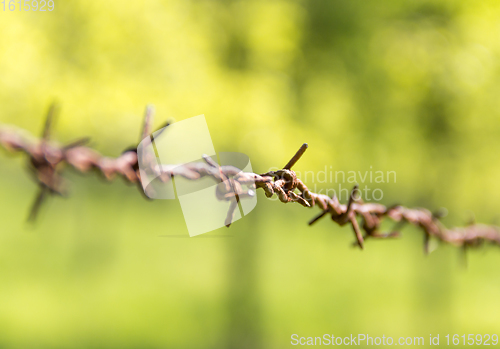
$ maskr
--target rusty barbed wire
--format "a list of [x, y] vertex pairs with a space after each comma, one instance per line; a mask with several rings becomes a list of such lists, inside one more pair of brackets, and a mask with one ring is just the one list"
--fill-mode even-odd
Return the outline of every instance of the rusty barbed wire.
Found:
[[[351, 225], [356, 241], [356, 245], [363, 249], [365, 240], [369, 238], [383, 239], [399, 237], [401, 228], [404, 224], [409, 223], [422, 229], [424, 237], [424, 252], [429, 253], [429, 242], [431, 238], [465, 249], [478, 246], [486, 242], [500, 246], [500, 227], [472, 223], [463, 227], [447, 228], [440, 222], [441, 212], [433, 213], [425, 208], [408, 208], [401, 205], [386, 206], [376, 203], [364, 203], [360, 197], [355, 197], [359, 187], [354, 186], [347, 204], [340, 203], [336, 196], [331, 197], [313, 192], [298, 178], [292, 168], [308, 148], [304, 143], [289, 162], [280, 170], [260, 174], [243, 172], [238, 168], [230, 166], [220, 166], [208, 156], [202, 156], [205, 162], [191, 163], [180, 166], [176, 165], [162, 165], [158, 169], [161, 173], [160, 179], [165, 182], [178, 175], [189, 180], [196, 180], [206, 176], [211, 177], [220, 184], [216, 186], [216, 197], [220, 200], [231, 201], [226, 221], [227, 227], [231, 224], [238, 200], [255, 195], [255, 189], [261, 188], [269, 199], [275, 194], [282, 203], [295, 202], [305, 207], [318, 206], [322, 212], [308, 222], [310, 226], [323, 217], [328, 216], [340, 226]], [[107, 157], [85, 145], [89, 138], [82, 138], [64, 146], [49, 140], [57, 107], [53, 104], [47, 113], [45, 125], [40, 139], [34, 137], [25, 131], [14, 127], [0, 126], [0, 145], [8, 151], [26, 153], [29, 157], [29, 171], [39, 187], [28, 220], [34, 220], [40, 207], [47, 195], [66, 195], [66, 184], [62, 175], [65, 165], [69, 165], [79, 172], [86, 173], [94, 171], [107, 180], [113, 180], [117, 175], [131, 183], [136, 184], [141, 194], [145, 196], [140, 180], [137, 151], [137, 146], [129, 148], [116, 158]], [[145, 112], [140, 141], [151, 136], [154, 110], [152, 106], [148, 106]], [[388, 218], [397, 223], [397, 227], [391, 232], [381, 232], [380, 227], [384, 218]], [[243, 186], [249, 187], [244, 191]]]

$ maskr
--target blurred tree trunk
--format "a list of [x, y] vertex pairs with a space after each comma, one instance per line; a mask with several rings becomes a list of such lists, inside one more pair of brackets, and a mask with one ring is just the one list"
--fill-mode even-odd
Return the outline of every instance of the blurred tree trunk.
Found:
[[227, 298], [228, 324], [226, 336], [226, 348], [262, 348], [262, 339], [261, 312], [258, 281], [258, 272], [257, 259], [259, 243], [259, 217], [257, 213], [253, 213], [251, 218], [247, 218], [244, 222], [235, 222], [239, 227], [235, 229], [235, 236], [229, 239], [228, 248], [228, 277]]

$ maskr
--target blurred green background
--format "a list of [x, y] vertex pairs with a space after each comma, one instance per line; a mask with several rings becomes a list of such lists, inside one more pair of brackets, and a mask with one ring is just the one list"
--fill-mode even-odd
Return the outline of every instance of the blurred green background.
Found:
[[[478, 222], [498, 224], [500, 128], [500, 4], [497, 0], [347, 1], [152, 1], [56, 1], [54, 12], [0, 12], [0, 124], [13, 124], [39, 135], [48, 105], [55, 99], [63, 106], [53, 136], [61, 142], [91, 135], [94, 148], [113, 157], [138, 140], [143, 109], [150, 102], [157, 107], [156, 123], [205, 114], [216, 151], [238, 151], [249, 155], [256, 173], [284, 165], [304, 141], [311, 146], [294, 169], [320, 171], [325, 165], [341, 171], [397, 171], [397, 183], [382, 184], [385, 204], [399, 203], [436, 209], [445, 206], [451, 213], [443, 220], [448, 226], [463, 225], [474, 213]], [[188, 234], [178, 201], [145, 201], [135, 188], [118, 179], [111, 184], [69, 171], [65, 172], [72, 189], [68, 199], [51, 197], [35, 227], [25, 221], [36, 187], [27, 176], [25, 159], [0, 153], [0, 348], [288, 348], [291, 335], [313, 336], [367, 333], [373, 336], [424, 336], [454, 334], [498, 334], [500, 322], [500, 250], [487, 247], [469, 254], [468, 269], [461, 268], [458, 249], [443, 245], [427, 257], [422, 254], [422, 236], [416, 228], [405, 228], [402, 240], [368, 241], [364, 252], [352, 248], [352, 232], [325, 220], [310, 229], [305, 223], [319, 211], [267, 200], [261, 191], [256, 209], [245, 218], [205, 236], [232, 235], [225, 238], [164, 238], [163, 234]]]

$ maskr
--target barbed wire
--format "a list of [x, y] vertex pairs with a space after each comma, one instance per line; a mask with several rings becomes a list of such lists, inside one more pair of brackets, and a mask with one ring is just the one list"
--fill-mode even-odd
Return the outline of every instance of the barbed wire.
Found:
[[[323, 217], [328, 216], [340, 226], [351, 225], [356, 241], [356, 245], [363, 249], [365, 240], [369, 238], [383, 239], [399, 237], [402, 226], [407, 222], [423, 230], [425, 253], [429, 252], [430, 238], [466, 249], [479, 246], [486, 242], [500, 246], [500, 227], [472, 223], [463, 227], [447, 228], [439, 221], [444, 213], [440, 211], [433, 213], [425, 208], [408, 208], [401, 205], [386, 206], [376, 203], [364, 203], [360, 196], [357, 185], [353, 188], [347, 204], [342, 204], [335, 195], [331, 197], [310, 191], [292, 169], [307, 149], [307, 144], [303, 144], [289, 162], [280, 170], [260, 174], [244, 172], [233, 166], [220, 166], [208, 156], [203, 155], [204, 162], [191, 163], [183, 165], [162, 165], [160, 180], [166, 182], [177, 175], [190, 180], [196, 180], [206, 176], [211, 177], [218, 183], [215, 194], [218, 199], [231, 202], [226, 220], [227, 227], [231, 224], [238, 201], [242, 198], [255, 196], [255, 189], [262, 189], [268, 199], [275, 195], [282, 203], [295, 202], [305, 207], [317, 206], [321, 209], [321, 213], [308, 222], [310, 226]], [[35, 219], [41, 205], [49, 194], [65, 195], [67, 186], [62, 174], [66, 164], [80, 172], [85, 173], [94, 171], [107, 180], [112, 180], [118, 176], [137, 186], [146, 199], [141, 183], [137, 152], [137, 147], [131, 147], [115, 158], [107, 157], [87, 146], [89, 138], [83, 138], [62, 146], [50, 139], [57, 106], [53, 104], [48, 111], [41, 138], [34, 137], [24, 130], [13, 127], [0, 126], [0, 145], [8, 151], [25, 153], [29, 158], [29, 171], [39, 188], [28, 217], [31, 221]], [[153, 106], [148, 106], [145, 112], [140, 141], [151, 136], [154, 110]], [[385, 217], [397, 223], [393, 232], [380, 232], [380, 226]]]

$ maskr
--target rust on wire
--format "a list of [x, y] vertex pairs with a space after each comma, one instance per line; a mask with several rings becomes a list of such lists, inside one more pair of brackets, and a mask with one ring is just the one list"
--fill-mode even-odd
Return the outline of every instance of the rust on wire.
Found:
[[[312, 225], [325, 216], [330, 216], [331, 220], [341, 226], [350, 224], [358, 247], [363, 248], [365, 240], [369, 238], [383, 239], [398, 237], [403, 224], [409, 223], [420, 228], [423, 232], [425, 253], [429, 253], [429, 242], [431, 238], [459, 247], [465, 252], [469, 248], [478, 246], [485, 242], [500, 245], [500, 227], [472, 223], [463, 227], [447, 228], [440, 222], [443, 212], [434, 213], [422, 208], [408, 208], [401, 205], [386, 206], [376, 203], [364, 203], [356, 185], [352, 191], [347, 204], [341, 204], [336, 196], [330, 197], [310, 191], [292, 169], [307, 149], [307, 144], [303, 144], [282, 170], [268, 172], [264, 174], [248, 173], [231, 166], [220, 166], [208, 156], [202, 156], [205, 162], [191, 163], [180, 166], [176, 165], [160, 165], [161, 181], [167, 181], [176, 175], [192, 180], [207, 176], [213, 178], [218, 184], [215, 191], [217, 199], [231, 202], [225, 224], [230, 225], [240, 199], [255, 195], [255, 189], [261, 188], [269, 199], [275, 194], [282, 203], [295, 202], [305, 207], [319, 206], [321, 212], [308, 223]], [[117, 158], [106, 157], [89, 147], [85, 146], [86, 138], [62, 146], [50, 140], [51, 131], [57, 107], [53, 105], [49, 108], [41, 139], [36, 139], [23, 130], [0, 125], [0, 145], [8, 151], [25, 153], [29, 156], [30, 164], [29, 169], [39, 188], [28, 218], [34, 220], [39, 209], [48, 194], [64, 195], [66, 191], [62, 175], [63, 166], [68, 165], [83, 173], [94, 171], [109, 181], [119, 176], [131, 183], [136, 184], [140, 192], [144, 194], [140, 181], [140, 173], [138, 163], [137, 146], [127, 149]], [[140, 141], [151, 136], [154, 112], [154, 107], [148, 106], [145, 111]], [[397, 223], [393, 232], [380, 232], [380, 226], [385, 217]], [[243, 185], [247, 186], [248, 190], [243, 190]]]

